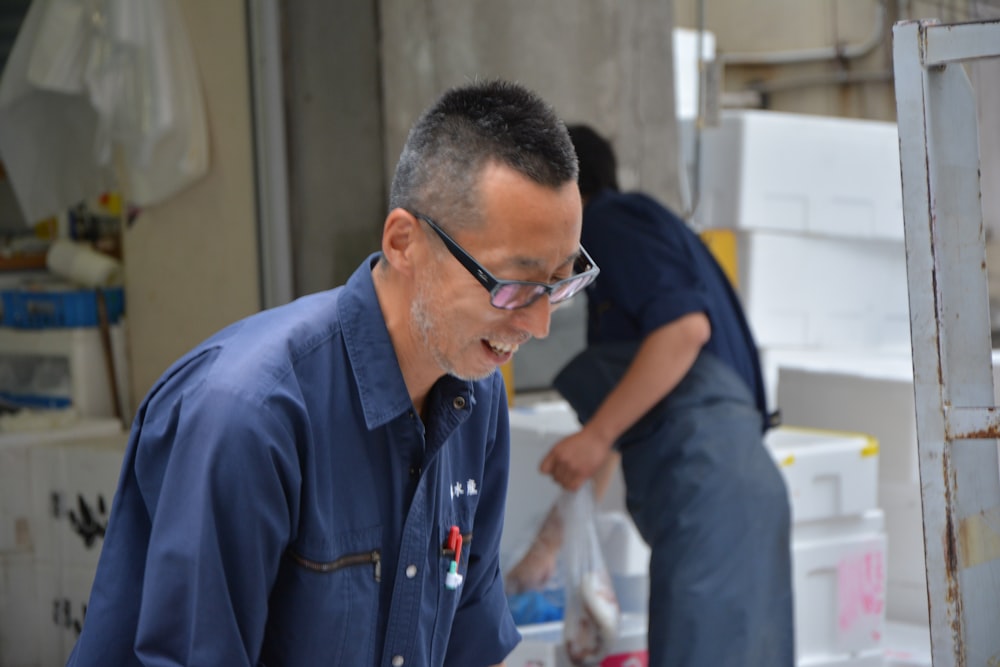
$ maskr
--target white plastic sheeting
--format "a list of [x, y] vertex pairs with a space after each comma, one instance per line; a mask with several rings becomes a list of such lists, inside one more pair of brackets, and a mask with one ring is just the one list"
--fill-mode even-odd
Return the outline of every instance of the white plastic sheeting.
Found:
[[33, 0], [0, 81], [0, 154], [26, 219], [31, 222], [54, 215], [79, 202], [112, 188], [123, 190], [130, 201], [141, 206], [161, 202], [203, 176], [208, 169], [208, 128], [195, 60], [179, 12], [173, 0]]

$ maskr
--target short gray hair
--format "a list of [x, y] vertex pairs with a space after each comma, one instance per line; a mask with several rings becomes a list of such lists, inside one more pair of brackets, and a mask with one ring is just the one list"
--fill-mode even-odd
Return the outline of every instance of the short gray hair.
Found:
[[577, 179], [578, 169], [575, 151], [565, 126], [551, 106], [530, 90], [516, 83], [495, 79], [449, 89], [420, 117], [410, 131], [397, 165], [390, 192], [390, 209], [402, 208], [445, 219], [452, 228], [477, 223], [477, 180], [484, 167], [493, 162], [508, 166], [541, 185], [557, 188]]

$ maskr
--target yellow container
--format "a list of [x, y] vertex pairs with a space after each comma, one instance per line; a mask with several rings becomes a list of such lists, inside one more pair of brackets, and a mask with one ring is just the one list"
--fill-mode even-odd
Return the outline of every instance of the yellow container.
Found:
[[514, 382], [513, 359], [499, 366], [504, 379], [508, 403], [508, 407], [513, 406], [514, 402]]
[[727, 229], [708, 229], [700, 232], [699, 236], [718, 262], [734, 288], [739, 288], [738, 267], [737, 240], [734, 231]]

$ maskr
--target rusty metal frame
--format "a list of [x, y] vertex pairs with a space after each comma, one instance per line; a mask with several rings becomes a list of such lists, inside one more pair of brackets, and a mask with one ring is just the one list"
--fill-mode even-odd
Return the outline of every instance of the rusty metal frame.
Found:
[[897, 22], [893, 29], [894, 70], [902, 181], [917, 429], [933, 663], [936, 667], [1000, 667], [1000, 467], [996, 438], [1000, 437], [1000, 408], [995, 407], [991, 354], [991, 332], [979, 171], [979, 138], [974, 95], [962, 63], [974, 59], [1000, 56], [1000, 21], [945, 25], [932, 21]]

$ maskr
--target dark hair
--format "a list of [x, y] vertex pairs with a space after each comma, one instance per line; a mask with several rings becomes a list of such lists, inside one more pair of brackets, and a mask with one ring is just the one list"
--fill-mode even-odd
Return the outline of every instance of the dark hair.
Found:
[[490, 80], [449, 89], [421, 116], [410, 131], [395, 171], [390, 193], [390, 208], [400, 207], [417, 210], [446, 220], [454, 226], [477, 222], [477, 180], [483, 167], [492, 162], [498, 162], [514, 169], [539, 184], [556, 188], [577, 178], [576, 155], [565, 126], [550, 105], [521, 85], [501, 80]]
[[591, 128], [583, 124], [575, 124], [567, 128], [575, 148], [579, 164], [579, 186], [582, 196], [586, 198], [604, 189], [619, 190], [616, 159], [612, 144]]

